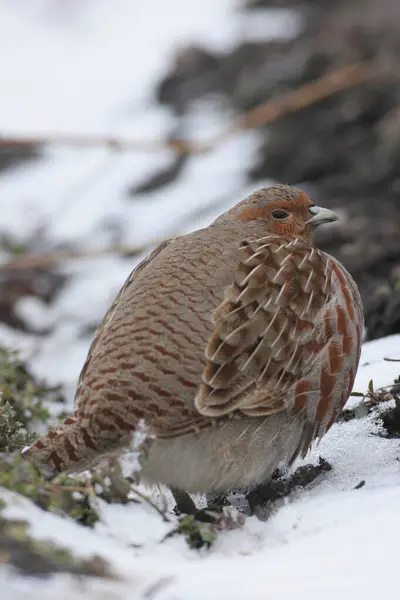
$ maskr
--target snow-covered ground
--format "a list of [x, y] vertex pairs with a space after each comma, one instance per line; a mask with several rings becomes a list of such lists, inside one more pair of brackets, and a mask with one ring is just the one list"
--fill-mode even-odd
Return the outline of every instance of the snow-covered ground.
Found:
[[[34, 538], [54, 541], [81, 557], [99, 555], [108, 561], [121, 580], [117, 582], [89, 579], [79, 583], [68, 575], [56, 575], [45, 581], [23, 578], [4, 568], [4, 576], [0, 580], [3, 597], [12, 600], [48, 600], [56, 595], [59, 600], [91, 599], [140, 600], [150, 598], [161, 600], [241, 600], [245, 598], [283, 600], [355, 599], [375, 600], [378, 595], [395, 599], [400, 578], [398, 571], [398, 542], [400, 534], [400, 441], [379, 436], [380, 428], [373, 418], [366, 417], [335, 425], [305, 462], [317, 462], [320, 455], [334, 467], [306, 488], [291, 494], [266, 522], [250, 516], [238, 530], [221, 532], [211, 550], [190, 550], [181, 536], [163, 539], [176, 523], [172, 514], [170, 523], [165, 523], [150, 505], [101, 505], [102, 520], [91, 530], [77, 525], [74, 521], [43, 512], [25, 499], [5, 491], [1, 495], [8, 503], [2, 514], [7, 517], [28, 520]], [[399, 364], [383, 361], [383, 357], [400, 357], [400, 334], [365, 344], [355, 390], [364, 390], [371, 377], [377, 383], [390, 383], [399, 372]], [[354, 489], [362, 481], [366, 483], [359, 489]]]
[[[0, 597], [8, 600], [96, 598], [177, 600], [216, 599], [318, 599], [395, 597], [399, 583], [397, 550], [400, 533], [400, 441], [377, 436], [378, 427], [370, 417], [336, 425], [306, 461], [325, 457], [334, 467], [306, 489], [292, 495], [266, 523], [248, 517], [242, 529], [221, 533], [211, 551], [191, 551], [180, 536], [160, 541], [175, 523], [164, 523], [150, 506], [102, 506], [102, 520], [92, 531], [40, 510], [26, 500], [1, 491], [8, 504], [3, 514], [28, 520], [35, 538], [52, 539], [84, 556], [99, 554], [110, 561], [122, 582], [86, 580], [80, 583], [66, 575], [33, 581], [0, 567]], [[0, 0], [1, 73], [0, 134], [86, 133], [161, 140], [175, 126], [171, 113], [152, 102], [154, 85], [167, 68], [173, 51], [184, 43], [201, 43], [224, 52], [242, 40], [290, 34], [298, 24], [287, 11], [259, 12], [256, 19], [239, 13], [234, 0], [89, 0]], [[112, 240], [111, 223], [122, 223], [121, 242], [133, 246], [200, 227], [253, 190], [246, 182], [245, 172], [260, 141], [254, 132], [230, 140], [211, 153], [191, 161], [176, 182], [154, 192], [129, 198], [126, 190], [173, 160], [170, 151], [116, 153], [102, 148], [48, 147], [42, 160], [0, 175], [0, 229], [24, 241], [43, 225], [47, 241], [55, 245], [71, 243], [83, 250], [104, 249]], [[70, 400], [91, 339], [80, 335], [85, 326], [98, 323], [122, 283], [137, 261], [106, 256], [73, 262], [63, 267], [73, 278], [50, 308], [33, 299], [23, 299], [17, 309], [33, 325], [50, 325], [53, 333], [41, 339], [0, 326], [0, 343], [20, 347], [36, 373], [52, 383], [63, 383]], [[371, 377], [377, 387], [390, 384], [400, 371], [399, 363], [383, 361], [384, 357], [400, 358], [400, 335], [364, 345], [355, 391], [364, 392]], [[220, 131], [231, 117], [218, 105], [199, 103], [188, 117], [185, 134], [195, 139]], [[366, 484], [360, 489], [353, 489], [362, 479]]]

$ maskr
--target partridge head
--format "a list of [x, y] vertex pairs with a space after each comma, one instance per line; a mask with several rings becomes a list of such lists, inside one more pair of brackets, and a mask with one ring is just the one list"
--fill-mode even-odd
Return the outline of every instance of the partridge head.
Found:
[[312, 245], [312, 232], [317, 226], [337, 219], [334, 212], [314, 205], [305, 192], [285, 184], [259, 190], [216, 219], [209, 227], [164, 242], [132, 272], [103, 320], [90, 349], [78, 382], [75, 414], [30, 447], [23, 456], [58, 471], [84, 470], [104, 455], [122, 448], [143, 420], [154, 435], [141, 472], [144, 479], [185, 492], [220, 492], [251, 487], [266, 480], [278, 466], [291, 464], [296, 457], [305, 455], [313, 441], [323, 436], [331, 427], [351, 392], [359, 360], [364, 315], [357, 286], [341, 263]]

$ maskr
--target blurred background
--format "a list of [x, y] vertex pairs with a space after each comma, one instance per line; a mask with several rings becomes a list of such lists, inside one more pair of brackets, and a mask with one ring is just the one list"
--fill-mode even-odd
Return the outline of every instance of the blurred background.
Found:
[[0, 345], [20, 347], [36, 374], [53, 384], [62, 383], [70, 400], [93, 334], [113, 298], [133, 267], [162, 239], [201, 227], [257, 188], [278, 182], [298, 185], [309, 193], [314, 202], [336, 210], [342, 218], [319, 233], [317, 243], [345, 264], [359, 284], [364, 301], [368, 340], [400, 331], [400, 3], [396, 0], [159, 0], [0, 0]]

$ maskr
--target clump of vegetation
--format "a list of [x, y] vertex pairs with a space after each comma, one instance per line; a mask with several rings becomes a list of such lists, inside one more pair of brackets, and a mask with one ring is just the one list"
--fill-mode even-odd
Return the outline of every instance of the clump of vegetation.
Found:
[[45, 576], [58, 572], [65, 572], [75, 574], [110, 578], [114, 577], [107, 562], [100, 557], [94, 556], [88, 559], [77, 558], [70, 550], [61, 547], [51, 542], [34, 539], [29, 534], [29, 524], [21, 520], [6, 520], [0, 515], [0, 564], [11, 565], [26, 575]]
[[12, 452], [21, 448], [28, 444], [32, 444], [36, 437], [35, 433], [29, 433], [23, 426], [22, 422], [18, 421], [16, 417], [16, 412], [8, 401], [4, 401], [0, 396], [0, 452]]
[[346, 408], [342, 411], [337, 420], [339, 422], [346, 422], [353, 419], [362, 418], [368, 415], [384, 403], [393, 399], [393, 396], [391, 388], [393, 386], [385, 386], [376, 390], [372, 379], [370, 380], [368, 386], [368, 390], [364, 393], [354, 391], [349, 396], [362, 398], [360, 402], [348, 409]]
[[[13, 419], [20, 424], [19, 429], [25, 429], [32, 436], [37, 427], [51, 424], [50, 412], [45, 404], [58, 403], [65, 407], [66, 400], [61, 393], [59, 386], [48, 386], [36, 379], [30, 372], [25, 364], [19, 357], [18, 353], [0, 346], [0, 397], [4, 415], [4, 406], [8, 404], [8, 420], [10, 424]], [[12, 409], [12, 419], [9, 413]]]
[[19, 357], [18, 353], [0, 346], [0, 475], [3, 476], [8, 469], [12, 458], [21, 448], [32, 443], [37, 438], [36, 427], [48, 427], [53, 424], [47, 404], [56, 401], [66, 403], [57, 387], [49, 387], [36, 380]]
[[185, 515], [179, 518], [179, 525], [174, 533], [180, 534], [184, 535], [188, 544], [191, 548], [198, 549], [205, 547], [210, 547], [215, 540], [217, 535], [212, 523], [202, 522], [198, 520], [192, 515]]
[[178, 527], [167, 536], [182, 534], [185, 538], [188, 545], [194, 549], [209, 548], [215, 541], [219, 532], [229, 530], [236, 529], [242, 526], [246, 516], [233, 507], [224, 507], [221, 513], [217, 513], [206, 509], [199, 511], [199, 515], [183, 515], [179, 518]]
[[[38, 426], [47, 429], [54, 425], [57, 419], [51, 415], [46, 405], [56, 402], [65, 403], [58, 388], [45, 386], [34, 378], [15, 352], [0, 347], [0, 486], [23, 495], [33, 501], [41, 509], [72, 518], [82, 525], [91, 527], [100, 519], [98, 498], [110, 503], [120, 503], [137, 502], [132, 492], [132, 478], [123, 476], [121, 465], [118, 459], [105, 461], [89, 475], [59, 475], [50, 480], [48, 474], [24, 459], [20, 453], [20, 449], [33, 443], [37, 437], [35, 430]], [[145, 434], [140, 432], [139, 447], [145, 440]]]
[[0, 459], [0, 486], [23, 495], [31, 500], [42, 509], [64, 516], [69, 516], [81, 524], [91, 527], [99, 520], [99, 515], [92, 501], [94, 495], [92, 489], [86, 481], [66, 476], [59, 476], [57, 481], [48, 481], [44, 475], [39, 469], [23, 459], [21, 455], [16, 454]]
[[[394, 384], [377, 389], [374, 388], [373, 379], [369, 383], [367, 393], [354, 392], [350, 395], [357, 397], [362, 397], [361, 401], [350, 409], [344, 409], [339, 417], [338, 421], [348, 421], [357, 418], [361, 418], [372, 413], [376, 413], [377, 421], [383, 426], [384, 434], [379, 434], [391, 438], [400, 438], [400, 376], [394, 380]], [[394, 406], [387, 407], [384, 403], [394, 400]], [[393, 362], [400, 362], [393, 359], [384, 359]]]
[[[119, 462], [98, 470], [89, 477], [60, 475], [50, 480], [46, 474], [23, 458], [20, 451], [25, 446], [33, 443], [37, 436], [35, 432], [37, 427], [48, 428], [54, 425], [57, 419], [51, 415], [46, 405], [59, 401], [65, 404], [58, 388], [45, 386], [34, 378], [15, 352], [0, 347], [0, 487], [16, 492], [30, 499], [42, 509], [74, 520], [81, 525], [91, 527], [100, 519], [98, 498], [108, 502], [131, 502], [131, 483], [122, 476]], [[56, 572], [63, 572], [104, 577], [112, 577], [109, 566], [102, 558], [96, 556], [85, 560], [78, 558], [70, 551], [51, 542], [35, 540], [29, 533], [29, 524], [24, 521], [6, 519], [1, 513], [5, 505], [0, 496], [0, 564], [9, 564], [27, 574], [42, 576]]]

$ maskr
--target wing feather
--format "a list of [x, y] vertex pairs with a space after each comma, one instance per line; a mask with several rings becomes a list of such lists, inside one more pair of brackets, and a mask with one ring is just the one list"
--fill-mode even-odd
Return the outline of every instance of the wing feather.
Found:
[[[302, 240], [269, 236], [250, 243], [244, 242], [241, 247], [242, 258], [235, 272], [234, 282], [226, 289], [225, 299], [212, 314], [215, 328], [205, 350], [207, 361], [203, 374], [203, 381], [195, 399], [195, 406], [200, 414], [215, 418], [238, 411], [250, 416], [264, 416], [284, 410], [307, 410], [314, 418], [321, 395], [321, 372], [326, 371], [325, 383], [332, 370], [330, 362], [334, 354], [339, 365], [343, 333], [337, 325], [337, 307], [342, 303], [341, 282], [337, 274], [338, 263], [331, 257]], [[348, 337], [355, 337], [354, 327], [347, 323]], [[342, 368], [342, 377], [347, 378], [347, 370]]]

